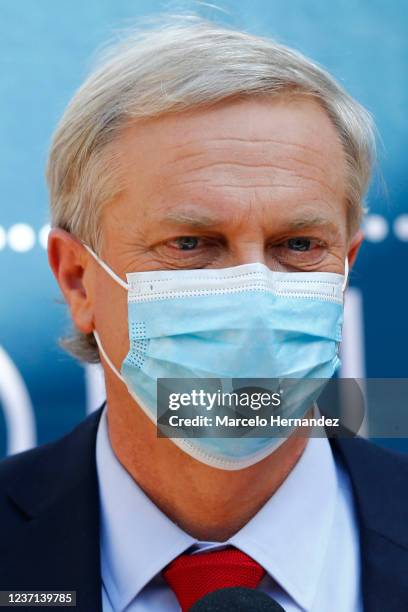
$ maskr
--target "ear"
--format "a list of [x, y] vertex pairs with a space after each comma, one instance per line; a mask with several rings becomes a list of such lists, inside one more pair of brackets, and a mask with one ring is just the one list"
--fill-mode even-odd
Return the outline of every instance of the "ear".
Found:
[[350, 269], [354, 264], [358, 254], [359, 250], [364, 239], [363, 230], [359, 229], [352, 238], [350, 242], [348, 253], [348, 260]]
[[48, 239], [48, 255], [49, 263], [70, 310], [71, 316], [77, 328], [84, 333], [92, 333], [93, 327], [92, 272], [88, 253], [79, 240], [64, 230], [57, 228], [50, 231]]

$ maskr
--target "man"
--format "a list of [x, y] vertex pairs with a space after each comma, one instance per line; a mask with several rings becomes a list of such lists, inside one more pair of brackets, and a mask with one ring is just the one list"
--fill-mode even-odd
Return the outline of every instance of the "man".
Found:
[[244, 443], [159, 438], [155, 423], [154, 389], [157, 378], [180, 375], [253, 377], [333, 375], [341, 329], [342, 293], [362, 240], [360, 222], [374, 151], [371, 118], [326, 72], [296, 52], [275, 43], [192, 18], [135, 34], [95, 71], [75, 95], [54, 136], [48, 169], [53, 227], [49, 239], [49, 261], [69, 308], [77, 333], [64, 344], [82, 360], [103, 362], [108, 402], [60, 441], [7, 459], [1, 465], [1, 590], [76, 590], [79, 611], [188, 610], [200, 598], [222, 587], [249, 587], [266, 593], [288, 611], [407, 611], [408, 542], [406, 477], [408, 461], [359, 439], [329, 439], [290, 435], [282, 442], [260, 440], [258, 453], [249, 437]]

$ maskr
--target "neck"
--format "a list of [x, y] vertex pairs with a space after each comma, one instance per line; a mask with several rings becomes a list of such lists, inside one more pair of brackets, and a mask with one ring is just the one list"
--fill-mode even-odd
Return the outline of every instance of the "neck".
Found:
[[116, 457], [146, 494], [168, 517], [185, 531], [199, 540], [223, 542], [228, 539], [248, 522], [277, 490], [297, 463], [307, 443], [307, 438], [302, 436], [292, 436], [271, 455], [253, 466], [237, 471], [225, 471], [209, 467], [193, 459], [181, 450], [169, 439], [157, 437], [156, 428], [137, 405], [123, 389], [114, 384], [108, 387], [108, 425], [110, 441]]

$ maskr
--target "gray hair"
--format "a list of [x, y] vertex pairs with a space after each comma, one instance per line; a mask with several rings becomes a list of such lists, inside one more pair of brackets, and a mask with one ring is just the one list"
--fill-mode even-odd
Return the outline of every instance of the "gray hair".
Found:
[[[117, 141], [123, 128], [131, 122], [208, 105], [232, 98], [262, 95], [278, 96], [287, 91], [313, 97], [322, 105], [338, 131], [348, 168], [347, 198], [350, 228], [357, 229], [361, 221], [366, 193], [375, 156], [375, 137], [373, 121], [368, 111], [350, 96], [325, 70], [296, 51], [272, 40], [218, 25], [197, 16], [169, 16], [164, 22], [133, 31], [125, 40], [112, 47], [101, 63], [78, 90], [69, 104], [54, 134], [47, 167], [52, 226], [67, 230], [99, 252], [101, 244], [99, 221], [103, 207], [122, 190], [118, 175], [119, 169], [111, 145]], [[93, 335], [76, 331], [74, 336], [63, 341], [64, 347], [81, 360], [92, 362], [100, 361]]]

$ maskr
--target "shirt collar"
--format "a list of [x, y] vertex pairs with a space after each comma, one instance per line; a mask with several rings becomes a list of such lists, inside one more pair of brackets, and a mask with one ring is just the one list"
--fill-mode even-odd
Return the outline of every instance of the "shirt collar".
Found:
[[[270, 576], [304, 609], [310, 608], [317, 591], [334, 516], [337, 482], [334, 460], [327, 438], [312, 437], [309, 441], [299, 461], [280, 487], [270, 499], [252, 519], [224, 545], [230, 544], [245, 552], [262, 565]], [[169, 562], [198, 542], [175, 524], [147, 497], [116, 457], [110, 445], [105, 408], [101, 417], [97, 435], [96, 455], [101, 507], [101, 561], [104, 584], [115, 610], [123, 610], [130, 602]]]

